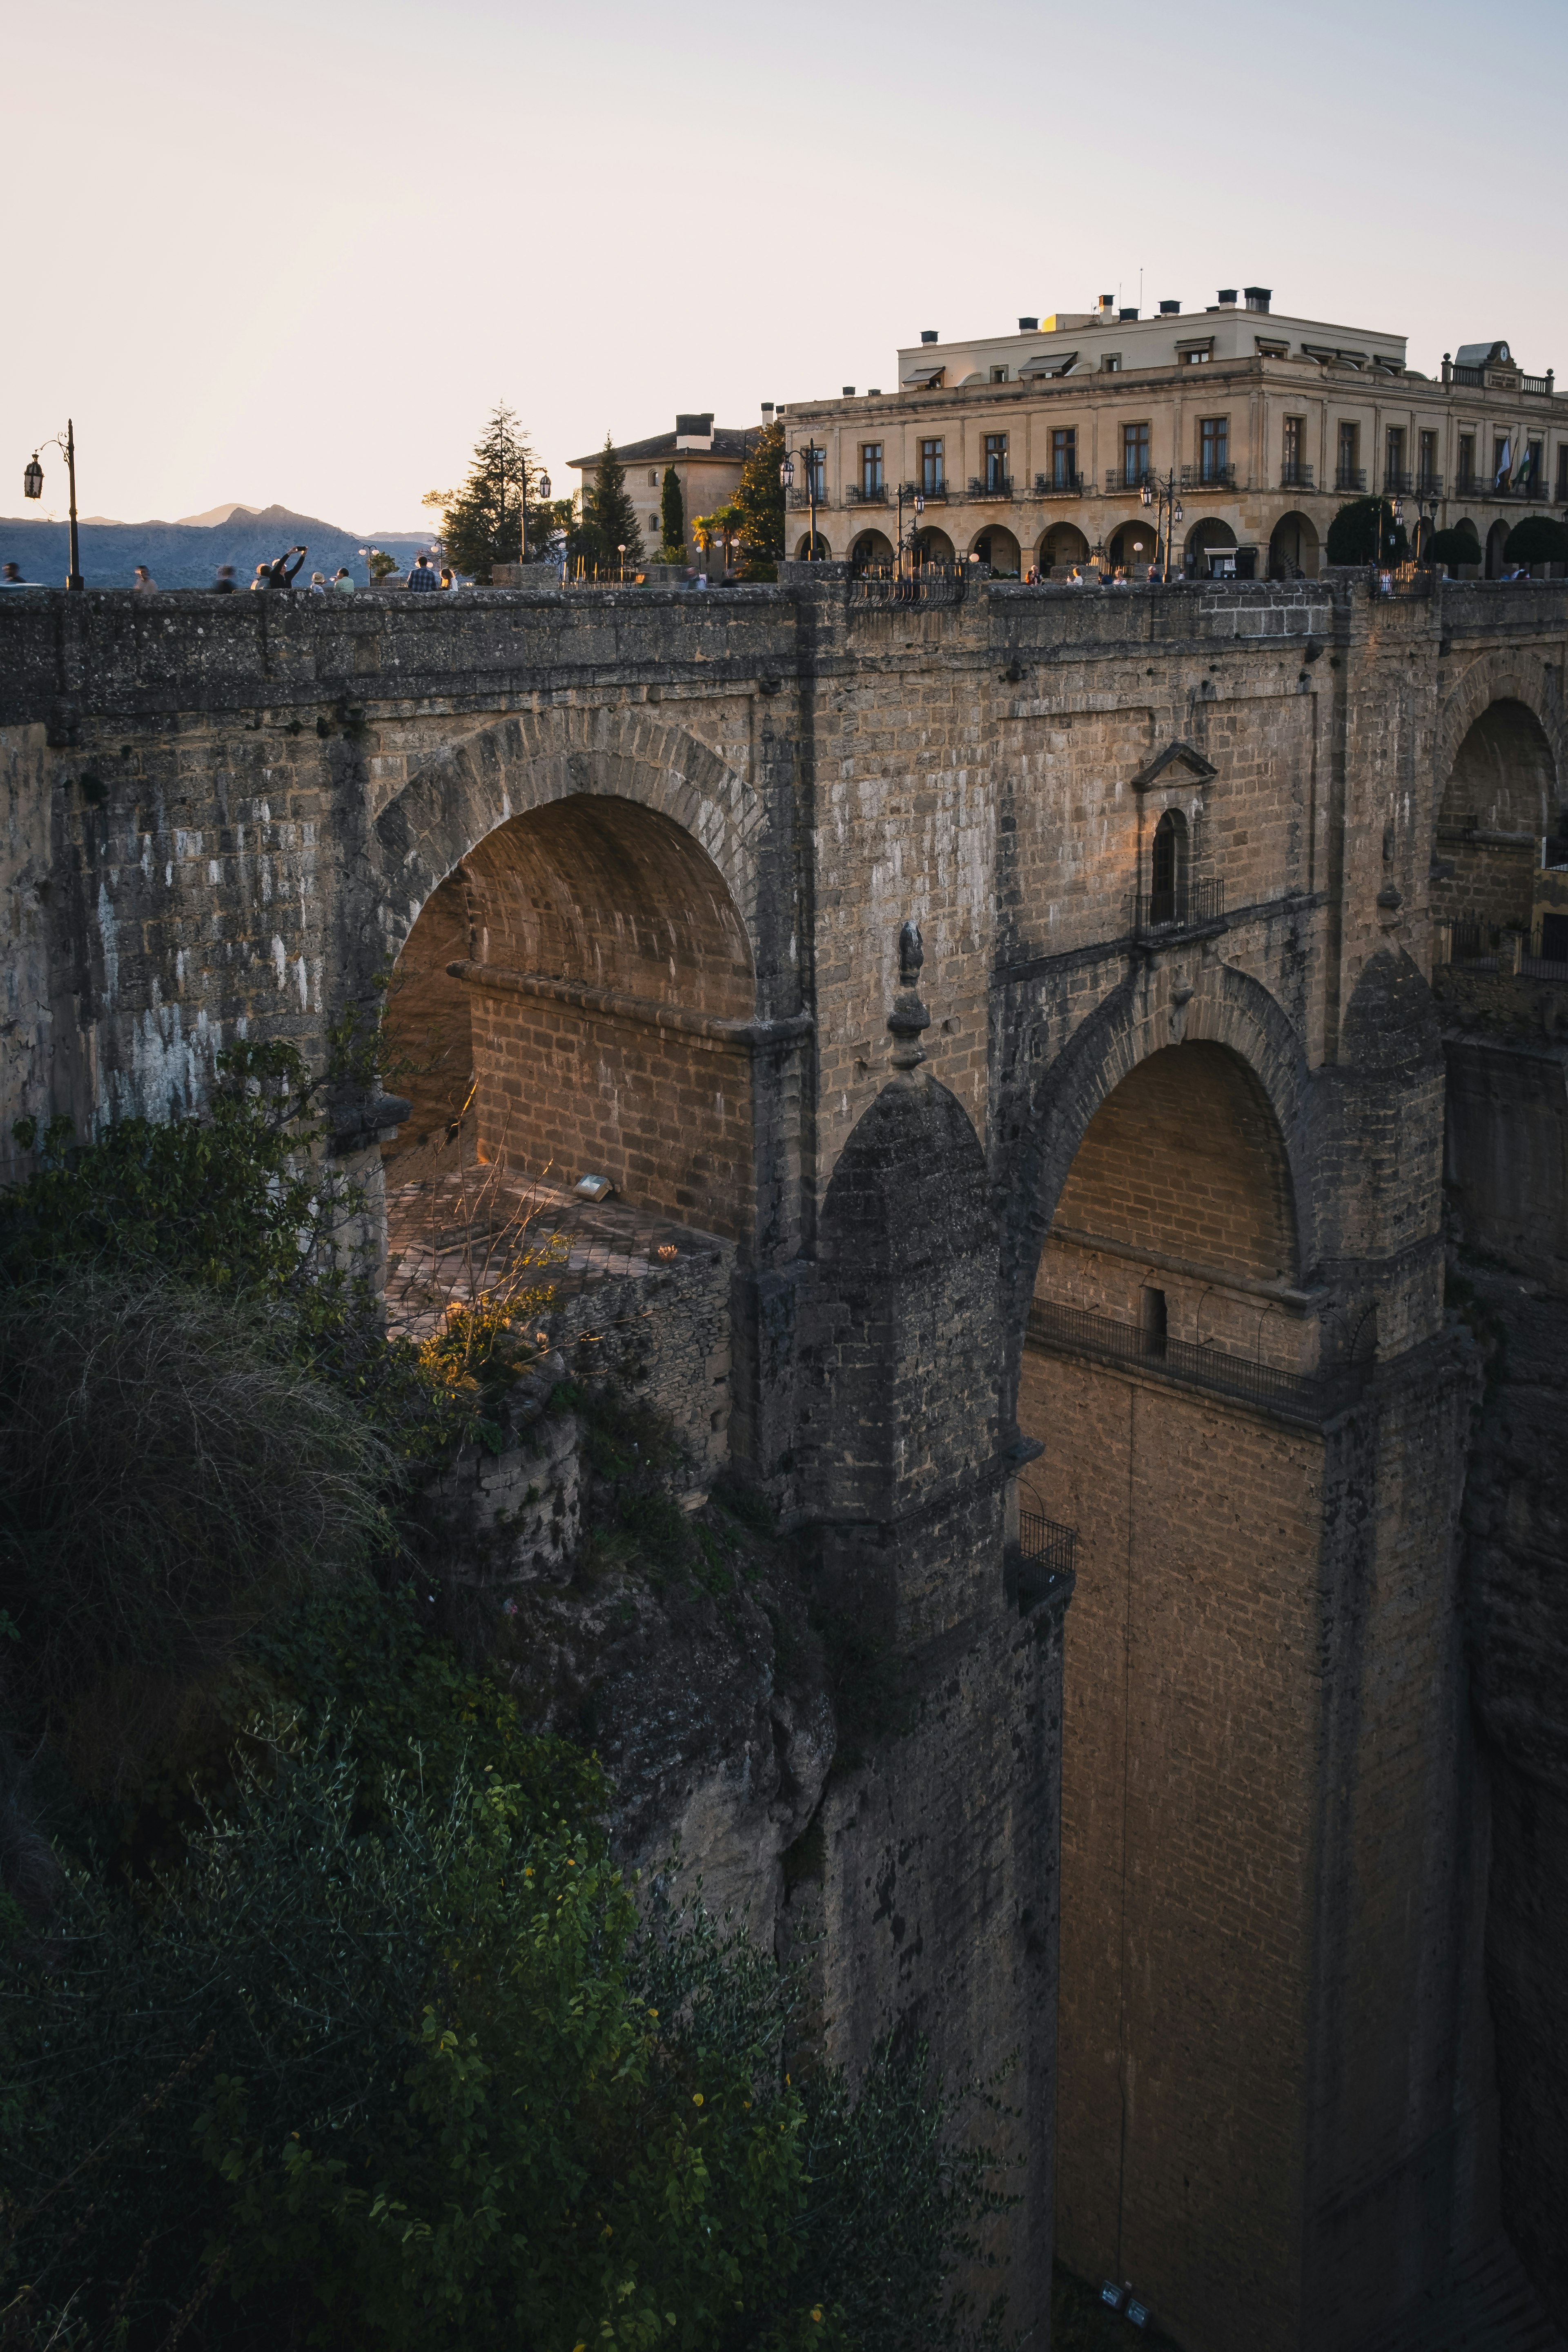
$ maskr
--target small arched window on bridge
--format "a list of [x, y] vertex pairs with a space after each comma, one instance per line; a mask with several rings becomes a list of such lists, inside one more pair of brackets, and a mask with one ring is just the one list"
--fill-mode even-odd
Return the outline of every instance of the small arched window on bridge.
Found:
[[1155, 831], [1152, 848], [1150, 920], [1154, 924], [1172, 923], [1184, 919], [1188, 881], [1188, 826], [1182, 812], [1168, 808], [1161, 816]]

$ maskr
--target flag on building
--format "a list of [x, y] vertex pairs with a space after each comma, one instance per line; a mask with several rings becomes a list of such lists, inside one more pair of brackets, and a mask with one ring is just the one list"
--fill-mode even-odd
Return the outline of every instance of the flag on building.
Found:
[[1498, 464], [1494, 477], [1494, 488], [1501, 488], [1507, 484], [1510, 471], [1511, 457], [1511, 438], [1505, 438], [1501, 446]]

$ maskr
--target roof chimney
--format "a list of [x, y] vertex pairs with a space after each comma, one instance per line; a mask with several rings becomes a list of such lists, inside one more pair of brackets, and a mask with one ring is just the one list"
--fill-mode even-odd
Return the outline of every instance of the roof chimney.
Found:
[[1180, 300], [1169, 299], [1160, 301], [1159, 310], [1162, 316], [1180, 315]]
[[1038, 331], [1039, 321], [1037, 316], [1019, 317], [1018, 323], [1018, 331], [1026, 332]]
[[1119, 310], [1118, 314], [1119, 320], [1136, 320], [1140, 315], [1138, 309], [1134, 307], [1123, 307]]
[[1107, 320], [1110, 318], [1115, 307], [1113, 294], [1101, 294], [1099, 302], [1099, 309], [1102, 318]]
[[1269, 311], [1272, 289], [1253, 286], [1243, 289], [1247, 310], [1266, 313]]
[[935, 344], [939, 340], [938, 331], [932, 330], [921, 331], [921, 341], [922, 344]]
[[775, 404], [770, 401], [761, 403], [762, 415], [770, 418], [773, 414]]
[[1237, 289], [1220, 289], [1217, 295], [1217, 303], [1222, 306], [1235, 306], [1237, 299]]
[[852, 385], [842, 386], [842, 396], [847, 398], [855, 396], [856, 388]]

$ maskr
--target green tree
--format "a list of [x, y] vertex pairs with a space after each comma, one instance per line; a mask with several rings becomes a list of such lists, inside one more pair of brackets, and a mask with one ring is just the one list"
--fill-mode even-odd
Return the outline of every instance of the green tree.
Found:
[[539, 475], [533, 453], [514, 411], [500, 402], [488, 420], [475, 449], [468, 480], [460, 489], [428, 491], [421, 503], [440, 514], [442, 541], [447, 559], [455, 569], [488, 585], [494, 562], [518, 562], [521, 546], [521, 506], [528, 488], [528, 546], [531, 558], [542, 558], [560, 536], [570, 513], [570, 501], [541, 501], [531, 491]]
[[[1390, 563], [1404, 562], [1409, 553], [1408, 540], [1403, 525], [1394, 523], [1391, 502], [1366, 496], [1348, 502], [1339, 509], [1330, 525], [1327, 541], [1327, 560], [1331, 564]], [[1378, 534], [1381, 515], [1381, 546]]]
[[743, 576], [751, 581], [776, 579], [776, 565], [785, 548], [784, 493], [778, 474], [784, 454], [784, 427], [777, 419], [751, 438], [734, 502], [741, 514], [741, 530], [744, 547]]
[[672, 464], [665, 469], [661, 491], [661, 537], [663, 549], [675, 560], [679, 560], [684, 552], [686, 531], [683, 494], [679, 475]]
[[1554, 518], [1537, 515], [1525, 518], [1510, 531], [1503, 551], [1506, 561], [1524, 565], [1568, 562], [1568, 527]]
[[603, 569], [613, 569], [621, 563], [638, 564], [644, 561], [644, 550], [634, 505], [626, 488], [625, 470], [607, 432], [593, 487], [584, 494], [581, 524], [573, 542], [573, 551]]
[[1463, 564], [1479, 565], [1482, 560], [1482, 551], [1473, 528], [1468, 530], [1462, 524], [1434, 533], [1429, 543], [1429, 552], [1432, 562], [1454, 569]]

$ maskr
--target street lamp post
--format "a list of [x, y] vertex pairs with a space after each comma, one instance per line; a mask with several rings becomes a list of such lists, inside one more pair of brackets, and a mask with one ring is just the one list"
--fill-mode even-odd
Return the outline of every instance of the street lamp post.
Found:
[[[1145, 508], [1153, 508], [1156, 512], [1156, 559], [1164, 579], [1168, 582], [1171, 569], [1171, 550], [1174, 529], [1184, 520], [1184, 510], [1176, 495], [1176, 476], [1173, 467], [1163, 484], [1156, 475], [1152, 483], [1147, 478], [1141, 488], [1141, 500]], [[1160, 548], [1163, 541], [1164, 548], [1164, 561], [1160, 564]]]
[[807, 561], [816, 560], [817, 478], [818, 459], [825, 459], [826, 451], [811, 442], [804, 450], [785, 455], [780, 468], [780, 478], [786, 494], [794, 483], [794, 457], [798, 454], [806, 460], [810, 524]]
[[[523, 462], [521, 504], [522, 509], [520, 551], [520, 562], [527, 562], [527, 526], [526, 509], [528, 490], [528, 474], [526, 458]], [[551, 496], [552, 485], [547, 470], [542, 469], [535, 478], [535, 488], [542, 502], [547, 502]]]
[[[66, 434], [38, 446], [55, 446], [63, 451], [67, 461], [68, 486], [68, 570], [66, 586], [69, 591], [82, 591], [85, 583], [79, 570], [74, 433], [74, 424], [68, 418]], [[37, 500], [42, 496], [43, 470], [37, 449], [24, 471], [24, 491], [26, 498]]]
[[907, 548], [902, 519], [906, 500], [911, 502], [913, 517], [907, 544], [913, 562], [920, 527], [920, 519], [924, 513], [925, 500], [921, 491], [900, 482], [898, 496], [898, 540], [897, 555], [900, 560]]

